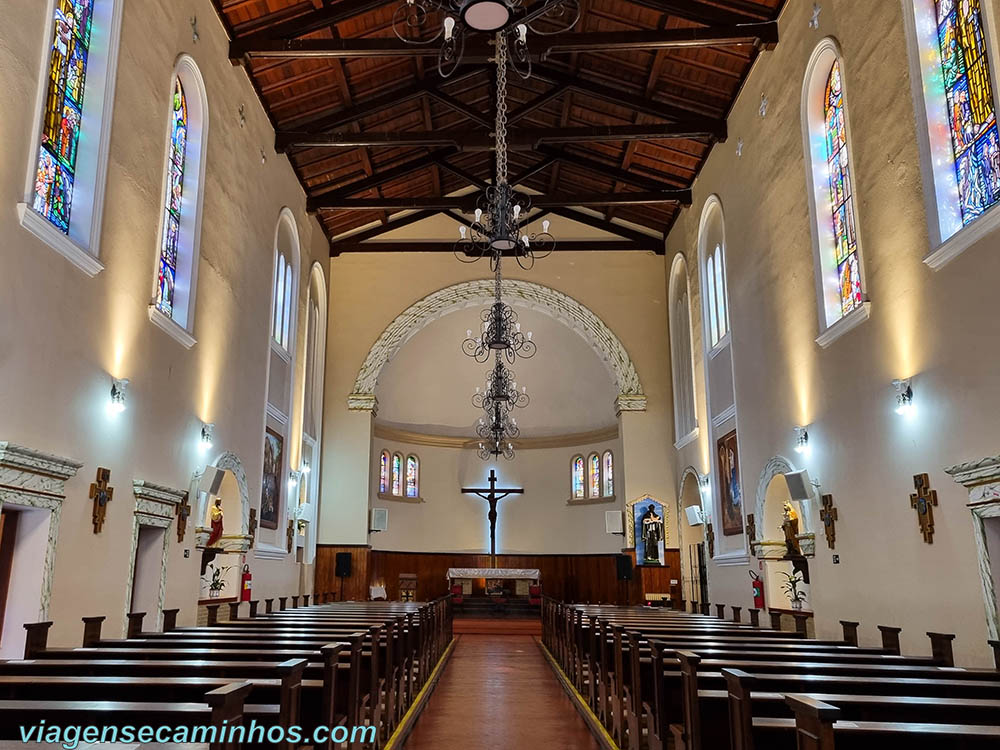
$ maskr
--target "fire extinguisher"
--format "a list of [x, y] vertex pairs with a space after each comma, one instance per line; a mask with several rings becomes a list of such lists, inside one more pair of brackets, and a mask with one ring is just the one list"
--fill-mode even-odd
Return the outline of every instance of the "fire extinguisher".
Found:
[[249, 602], [251, 599], [252, 579], [252, 575], [249, 569], [249, 566], [245, 564], [242, 569], [241, 582], [241, 589], [240, 602]]
[[765, 608], [763, 584], [763, 580], [756, 572], [751, 570], [749, 574], [752, 580], [752, 588], [754, 607], [759, 610], [763, 610]]

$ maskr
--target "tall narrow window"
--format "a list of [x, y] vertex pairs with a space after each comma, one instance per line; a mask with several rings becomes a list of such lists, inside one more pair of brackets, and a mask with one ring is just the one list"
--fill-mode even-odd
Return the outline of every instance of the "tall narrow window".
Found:
[[706, 312], [711, 345], [713, 349], [722, 341], [728, 332], [729, 323], [727, 293], [725, 278], [724, 248], [719, 243], [707, 257], [705, 265], [705, 291], [707, 307]]
[[601, 461], [598, 453], [592, 453], [588, 460], [588, 476], [589, 496], [593, 499], [601, 496]]
[[410, 454], [407, 458], [406, 469], [406, 496], [410, 498], [414, 498], [418, 497], [419, 468], [419, 462], [416, 456]]
[[396, 496], [402, 496], [403, 493], [402, 458], [401, 454], [397, 453], [392, 456], [392, 494]]
[[613, 456], [610, 450], [603, 453], [603, 496], [610, 497], [614, 495], [613, 462]]
[[825, 139], [829, 177], [829, 192], [838, 280], [841, 314], [846, 315], [863, 302], [850, 164], [847, 141], [847, 131], [841, 73], [839, 60], [834, 60], [827, 79], [824, 98]]
[[294, 309], [293, 288], [293, 268], [291, 263], [285, 258], [284, 254], [279, 252], [276, 262], [275, 283], [275, 306], [272, 327], [272, 339], [286, 351], [290, 349], [292, 313]]
[[64, 233], [69, 232], [83, 111], [93, 18], [93, 0], [60, 0], [55, 4], [52, 46], [48, 73], [40, 145], [34, 191], [33, 209]]
[[1000, 199], [1000, 140], [998, 136], [990, 68], [984, 33], [980, 0], [935, 0], [937, 20], [937, 34], [941, 57], [941, 70], [948, 110], [955, 170], [959, 193], [962, 222], [968, 224]]
[[172, 104], [170, 148], [167, 164], [167, 179], [164, 222], [161, 242], [156, 305], [160, 312], [172, 318], [178, 256], [188, 128], [187, 103], [180, 77], [175, 77]]
[[[822, 346], [829, 346], [835, 339], [868, 317], [868, 306], [865, 292], [860, 233], [858, 229], [856, 200], [844, 68], [838, 45], [834, 39], [826, 38], [817, 45], [808, 64], [803, 86], [802, 117], [811, 216], [813, 220], [813, 241], [820, 334], [816, 341]], [[834, 326], [845, 317], [843, 324]]]
[[584, 459], [582, 455], [574, 457], [572, 464], [572, 491], [574, 499], [583, 499], [585, 495]]
[[390, 455], [388, 451], [382, 451], [380, 458], [380, 475], [379, 494], [387, 494], [389, 490], [389, 473]]
[[680, 448], [695, 439], [697, 424], [695, 402], [690, 303], [687, 267], [683, 254], [677, 253], [671, 268], [669, 292], [669, 324], [675, 431], [675, 447]]

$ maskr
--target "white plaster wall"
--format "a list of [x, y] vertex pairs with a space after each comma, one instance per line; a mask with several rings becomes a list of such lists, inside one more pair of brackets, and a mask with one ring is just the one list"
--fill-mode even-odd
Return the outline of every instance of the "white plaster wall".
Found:
[[[342, 255], [331, 260], [331, 291], [325, 405], [324, 469], [319, 542], [327, 544], [367, 544], [367, 513], [375, 456], [371, 450], [371, 414], [348, 411], [346, 400], [369, 349], [389, 323], [412, 304], [435, 291], [463, 281], [489, 277], [488, 266], [462, 264], [451, 255], [366, 253]], [[532, 281], [566, 293], [596, 313], [620, 339], [634, 363], [648, 399], [647, 412], [626, 414], [621, 421], [622, 457], [617, 467], [621, 490], [619, 505], [645, 492], [673, 501], [676, 484], [668, 450], [673, 438], [666, 308], [666, 280], [662, 257], [649, 253], [554, 253], [527, 272], [505, 265], [505, 277]], [[531, 536], [503, 535], [505, 550], [559, 551], [550, 545], [565, 545], [565, 551], [590, 551], [591, 542], [562, 541], [563, 531], [543, 520]], [[553, 471], [556, 482], [568, 481], [568, 458], [535, 473], [525, 469], [526, 484], [538, 483], [542, 472]], [[444, 473], [453, 493], [462, 479], [461, 466], [478, 462], [450, 459]], [[530, 455], [542, 451], [522, 451], [511, 466], [515, 469], [533, 460]], [[459, 547], [482, 547], [482, 536], [470, 536]], [[386, 533], [373, 536], [372, 543], [387, 549]], [[471, 360], [462, 364], [478, 375], [484, 368]], [[448, 396], [468, 404], [468, 391]], [[478, 532], [482, 515], [467, 522]], [[390, 527], [401, 515], [390, 510]], [[457, 550], [456, 542], [440, 547]], [[560, 228], [555, 221], [551, 230], [558, 235]], [[544, 536], [550, 546], [537, 546]]]
[[[122, 630], [134, 506], [131, 484], [134, 477], [186, 490], [192, 474], [225, 449], [238, 454], [247, 472], [252, 505], [259, 503], [273, 238], [280, 209], [287, 204], [294, 211], [304, 247], [299, 290], [306, 289], [310, 265], [328, 258], [328, 245], [316, 222], [305, 213], [305, 197], [287, 161], [273, 153], [273, 132], [244, 72], [228, 62], [228, 40], [209, 0], [176, 0], [172, 2], [125, 2], [113, 119], [101, 251], [105, 271], [90, 279], [19, 225], [14, 205], [23, 198], [26, 165], [37, 148], [31, 128], [42, 55], [49, 2], [10, 3], [0, 33], [0, 87], [8, 104], [0, 113], [0, 224], [4, 237], [0, 250], [0, 406], [2, 439], [85, 462], [82, 470], [67, 484], [54, 572], [51, 643], [79, 644], [82, 615], [106, 615], [105, 632], [115, 636]], [[194, 332], [198, 342], [189, 352], [149, 322], [147, 314], [158, 243], [163, 162], [167, 134], [164, 98], [177, 55], [185, 51], [195, 58], [205, 79], [210, 112], [200, 265]], [[198, 590], [198, 561], [192, 516], [182, 545], [171, 526], [165, 607], [181, 607], [180, 623], [192, 623]], [[299, 573], [291, 559], [264, 561], [251, 559], [257, 595], [288, 594], [298, 586]], [[98, 466], [110, 467], [115, 494], [102, 534], [93, 535], [87, 491]], [[110, 420], [105, 409], [112, 375], [131, 379], [126, 412]], [[198, 451], [201, 421], [215, 422], [215, 448], [206, 456]], [[190, 18], [197, 15], [200, 40], [193, 44]], [[245, 103], [246, 123], [241, 128], [237, 110]], [[296, 364], [296, 389], [301, 387], [301, 361]], [[292, 417], [294, 435], [301, 418], [299, 408]]]
[[[781, 41], [775, 51], [762, 54], [729, 118], [730, 141], [716, 147], [694, 186], [694, 205], [683, 213], [668, 239], [667, 269], [674, 253], [684, 252], [689, 261], [693, 307], [700, 312], [701, 283], [695, 265], [698, 220], [704, 201], [715, 192], [721, 197], [726, 217], [728, 268], [743, 485], [751, 508], [761, 470], [772, 455], [794, 456], [834, 497], [841, 517], [837, 524], [837, 566], [820, 533], [812, 573], [811, 597], [820, 638], [839, 635], [838, 619], [860, 620], [862, 643], [875, 643], [878, 624], [901, 626], [904, 652], [930, 653], [925, 631], [957, 632], [956, 661], [989, 665], [986, 627], [966, 492], [941, 470], [946, 466], [996, 452], [997, 423], [992, 405], [1000, 394], [1000, 374], [994, 354], [1000, 344], [994, 299], [1000, 265], [995, 236], [985, 238], [937, 273], [921, 261], [930, 252], [900, 2], [866, 3], [863, 11], [847, 0], [822, 0], [819, 30], [809, 29], [811, 3], [790, 2], [780, 20]], [[818, 326], [800, 118], [801, 79], [815, 45], [828, 34], [840, 40], [846, 65], [857, 206], [872, 318], [824, 350], [815, 343]], [[933, 545], [924, 544], [909, 500], [914, 473], [927, 472], [940, 497]], [[750, 606], [749, 562], [730, 567], [710, 566], [711, 601]], [[917, 414], [910, 421], [894, 414], [892, 379], [912, 376]], [[677, 453], [675, 466], [708, 467], [708, 441], [703, 424], [700, 440]], [[801, 460], [793, 451], [795, 425], [808, 425], [812, 455]], [[704, 371], [696, 367], [700, 414], [704, 414]], [[704, 339], [700, 313], [693, 317], [698, 354]], [[762, 91], [770, 101], [765, 119], [758, 114]], [[744, 139], [743, 157], [736, 158], [736, 139]], [[814, 504], [810, 511], [814, 528], [820, 528]]]
[[[488, 477], [491, 467], [497, 472], [498, 487], [524, 488], [524, 494], [501, 500], [498, 505], [497, 554], [615, 553], [623, 547], [622, 537], [606, 534], [604, 512], [621, 508], [620, 493], [615, 503], [569, 506], [572, 456], [611, 449], [618, 460], [622, 454], [619, 440], [574, 447], [520, 450], [513, 461], [485, 462], [472, 450], [412, 445], [375, 438], [373, 445], [371, 506], [389, 509], [389, 529], [369, 537], [373, 548], [396, 551], [489, 553], [488, 502], [460, 492], [461, 487], [489, 487]], [[400, 452], [405, 456], [414, 453], [420, 458], [420, 494], [425, 503], [415, 504], [378, 498], [378, 458], [383, 449]], [[618, 476], [615, 485], [622, 486]]]

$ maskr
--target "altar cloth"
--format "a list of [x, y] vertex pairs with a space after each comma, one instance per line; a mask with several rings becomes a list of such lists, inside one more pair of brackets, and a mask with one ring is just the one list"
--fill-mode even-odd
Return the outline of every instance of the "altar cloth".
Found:
[[450, 568], [447, 573], [447, 578], [451, 580], [460, 579], [475, 579], [479, 578], [492, 579], [523, 579], [536, 581], [540, 580], [540, 569], [488, 568]]

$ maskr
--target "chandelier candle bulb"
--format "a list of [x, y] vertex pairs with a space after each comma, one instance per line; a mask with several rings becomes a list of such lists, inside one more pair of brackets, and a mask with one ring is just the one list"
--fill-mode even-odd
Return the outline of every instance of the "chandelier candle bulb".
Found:
[[450, 16], [446, 16], [444, 20], [444, 30], [445, 40], [451, 40], [453, 35], [455, 24], [456, 23], [454, 18]]

